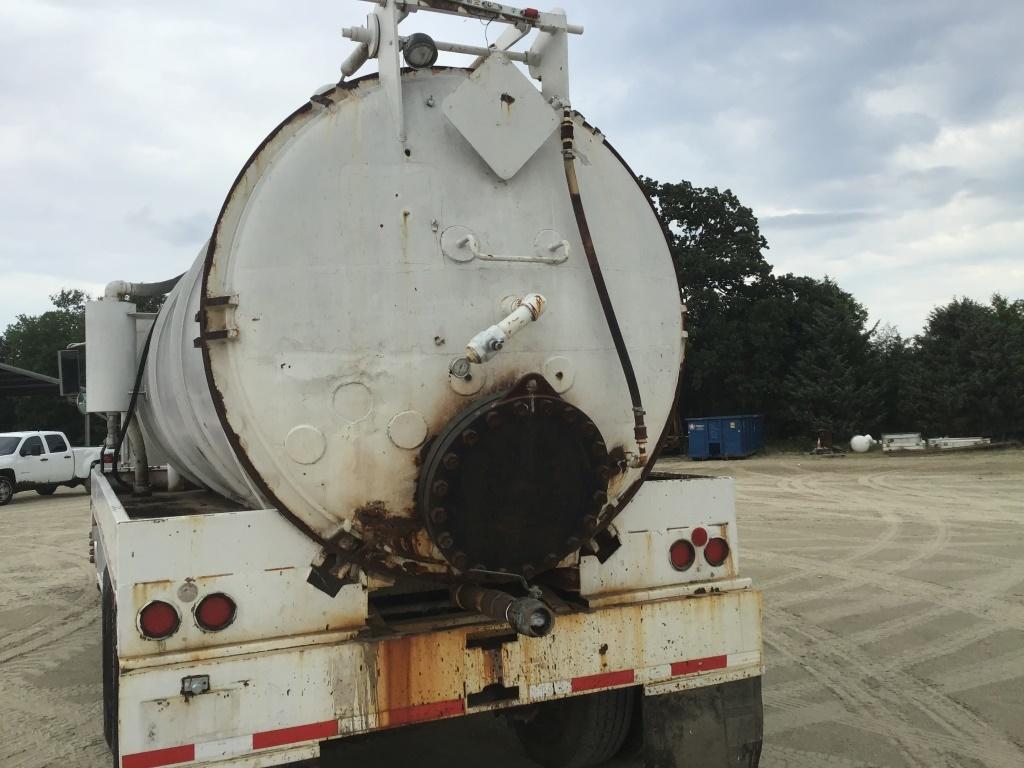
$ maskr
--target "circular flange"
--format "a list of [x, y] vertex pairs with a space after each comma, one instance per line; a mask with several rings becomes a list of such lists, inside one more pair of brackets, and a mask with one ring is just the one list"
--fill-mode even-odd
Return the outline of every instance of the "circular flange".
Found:
[[323, 455], [326, 449], [326, 438], [320, 430], [310, 425], [299, 425], [290, 430], [285, 439], [285, 449], [290, 458], [297, 463], [306, 465], [316, 463]]
[[554, 566], [593, 535], [607, 498], [609, 463], [607, 449], [598, 427], [583, 411], [561, 399], [540, 374], [528, 374], [507, 395], [500, 395], [458, 416], [432, 444], [424, 462], [418, 486], [417, 505], [433, 541], [451, 565], [461, 572], [476, 570], [511, 572], [530, 578]]
[[475, 237], [474, 233], [467, 227], [460, 225], [453, 225], [446, 228], [441, 234], [440, 242], [442, 251], [445, 256], [455, 262], [463, 263], [471, 261], [476, 257], [470, 245], [470, 239]]
[[425, 419], [418, 411], [408, 410], [396, 414], [388, 424], [388, 436], [397, 447], [404, 449], [414, 449], [420, 446], [427, 437], [428, 429]]

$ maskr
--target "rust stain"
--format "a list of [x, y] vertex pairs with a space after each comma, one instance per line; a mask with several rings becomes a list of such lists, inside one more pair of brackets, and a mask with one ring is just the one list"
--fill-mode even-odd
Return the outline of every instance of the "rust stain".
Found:
[[406, 556], [417, 556], [416, 537], [422, 526], [419, 520], [407, 515], [390, 512], [385, 502], [376, 500], [368, 502], [355, 510], [354, 516], [366, 541], [375, 547], [387, 546], [399, 554]]

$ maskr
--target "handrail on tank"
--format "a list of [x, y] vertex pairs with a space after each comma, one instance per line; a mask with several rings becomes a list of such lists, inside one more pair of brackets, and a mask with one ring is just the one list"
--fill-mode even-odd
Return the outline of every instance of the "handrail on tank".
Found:
[[[381, 85], [391, 106], [398, 141], [403, 145], [407, 142], [401, 81], [400, 55], [414, 70], [433, 66], [439, 51], [477, 56], [473, 68], [493, 54], [500, 54], [513, 61], [528, 64], [531, 76], [541, 82], [541, 94], [555, 110], [570, 106], [569, 91], [567, 34], [582, 34], [583, 26], [570, 24], [561, 8], [546, 13], [533, 8], [524, 9], [483, 0], [363, 0], [379, 7], [367, 16], [366, 26], [344, 27], [342, 35], [358, 44], [341, 65], [342, 79], [352, 76], [370, 59], [377, 58]], [[509, 25], [496, 42], [486, 48], [436, 40], [423, 33], [400, 37], [397, 26], [411, 14], [419, 11], [439, 13], [502, 23]], [[539, 31], [528, 52], [510, 52], [512, 47], [534, 29]]]
[[[549, 13], [541, 12], [534, 8], [518, 8], [484, 0], [446, 0], [435, 5], [431, 0], [394, 0], [398, 9], [407, 13], [413, 13], [421, 10], [431, 12], [490, 20], [518, 25], [522, 24], [545, 31], [563, 30], [570, 34], [583, 34], [584, 26], [568, 24], [563, 14], [555, 12]], [[387, 0], [363, 0], [382, 7], [387, 4]]]

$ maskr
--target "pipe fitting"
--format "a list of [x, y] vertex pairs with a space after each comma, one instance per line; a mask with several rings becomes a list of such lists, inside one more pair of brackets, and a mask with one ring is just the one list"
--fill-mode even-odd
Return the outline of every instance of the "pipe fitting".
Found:
[[476, 611], [493, 619], [505, 622], [518, 633], [528, 637], [544, 637], [553, 630], [555, 621], [554, 613], [545, 603], [534, 597], [522, 597], [518, 598], [499, 590], [486, 588], [472, 584], [463, 584], [454, 589], [452, 595], [453, 603], [466, 610]]
[[487, 361], [496, 355], [512, 337], [530, 323], [536, 321], [544, 312], [546, 301], [542, 295], [537, 293], [531, 293], [521, 297], [507, 296], [502, 301], [502, 311], [506, 313], [506, 317], [498, 323], [475, 335], [466, 346], [466, 357], [470, 362], [479, 364]]

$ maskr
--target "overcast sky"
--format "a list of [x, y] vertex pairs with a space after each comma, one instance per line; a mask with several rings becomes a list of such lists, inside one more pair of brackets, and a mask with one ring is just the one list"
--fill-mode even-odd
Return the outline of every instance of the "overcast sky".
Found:
[[[605, 132], [639, 174], [732, 189], [759, 217], [776, 271], [833, 277], [867, 306], [874, 320], [896, 324], [906, 335], [919, 331], [931, 307], [959, 295], [985, 300], [995, 291], [1024, 299], [1024, 2], [1018, 0], [811, 1], [561, 0], [572, 21], [587, 27], [571, 44], [574, 105]], [[239, 167], [269, 131], [322, 84], [338, 80], [338, 66], [352, 45], [339, 35], [341, 27], [360, 23], [372, 6], [357, 0], [116, 2], [112, 0], [0, 0], [0, 330], [19, 313], [46, 310], [49, 295], [64, 286], [99, 292], [110, 279], [160, 279], [181, 272], [192, 262]], [[402, 26], [473, 44], [495, 39], [501, 28], [418, 13]]]

